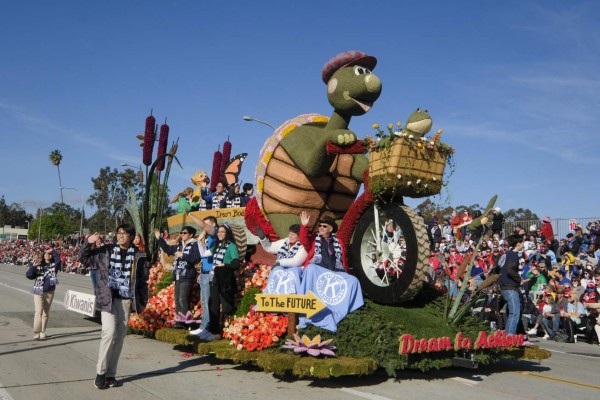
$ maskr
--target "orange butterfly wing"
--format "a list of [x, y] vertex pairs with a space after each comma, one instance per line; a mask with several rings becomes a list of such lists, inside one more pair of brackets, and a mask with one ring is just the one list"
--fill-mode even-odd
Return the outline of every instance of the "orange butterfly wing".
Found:
[[247, 156], [247, 153], [241, 153], [233, 158], [226, 166], [223, 174], [226, 182], [228, 186], [238, 182], [239, 175], [240, 175], [243, 162]]

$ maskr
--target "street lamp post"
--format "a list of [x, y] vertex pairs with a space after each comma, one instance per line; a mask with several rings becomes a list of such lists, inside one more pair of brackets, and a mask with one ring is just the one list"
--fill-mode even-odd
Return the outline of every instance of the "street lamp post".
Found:
[[73, 190], [79, 193], [81, 197], [81, 209], [80, 226], [78, 243], [80, 242], [82, 235], [83, 218], [84, 208], [84, 197], [82, 193], [82, 192], [75, 188], [67, 187], [61, 187], [61, 191], [62, 189], [69, 190]]
[[136, 166], [125, 163], [121, 163], [120, 165], [124, 167], [128, 167], [135, 168], [143, 172], [141, 168], [141, 166]]
[[38, 226], [38, 244], [40, 243], [41, 235], [41, 228], [43, 217], [43, 208], [40, 208], [40, 218]]
[[254, 118], [250, 116], [245, 116], [242, 118], [246, 121], [253, 121], [266, 125], [270, 127], [275, 131], [276, 129], [273, 125], [265, 121]]

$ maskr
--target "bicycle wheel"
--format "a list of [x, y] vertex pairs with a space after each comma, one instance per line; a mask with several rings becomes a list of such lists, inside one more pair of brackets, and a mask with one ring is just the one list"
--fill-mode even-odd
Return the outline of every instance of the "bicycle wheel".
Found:
[[391, 203], [377, 208], [380, 228], [376, 233], [374, 207], [370, 208], [361, 216], [353, 235], [349, 255], [350, 270], [360, 281], [363, 293], [375, 302], [383, 304], [396, 304], [412, 299], [421, 288], [428, 268], [428, 262], [429, 242], [423, 220], [410, 207]]

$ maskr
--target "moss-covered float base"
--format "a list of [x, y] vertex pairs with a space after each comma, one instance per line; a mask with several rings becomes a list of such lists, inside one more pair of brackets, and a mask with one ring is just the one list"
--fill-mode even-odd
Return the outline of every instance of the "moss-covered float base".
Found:
[[[298, 333], [312, 337], [320, 333], [323, 339], [333, 338], [339, 356], [332, 358], [317, 358], [297, 355], [275, 348], [259, 351], [238, 350], [226, 340], [206, 343], [187, 335], [187, 331], [166, 328], [156, 331], [156, 339], [174, 344], [186, 346], [190, 351], [202, 355], [213, 355], [216, 359], [229, 360], [235, 363], [255, 365], [267, 372], [279, 375], [290, 374], [299, 378], [327, 378], [351, 375], [370, 375], [382, 367], [391, 376], [404, 369], [415, 369], [423, 371], [452, 367], [452, 358], [457, 354], [453, 351], [410, 354], [405, 355], [399, 354], [399, 339], [402, 334], [409, 333], [418, 338], [426, 338], [446, 336], [455, 337], [457, 330], [446, 323], [442, 315], [443, 311], [440, 307], [442, 298], [424, 305], [418, 305], [418, 301], [411, 307], [392, 307], [378, 305], [366, 300], [365, 307], [347, 316], [338, 326], [336, 334], [310, 326]], [[502, 358], [535, 360], [540, 361], [550, 357], [550, 352], [534, 346], [529, 347], [479, 350], [474, 352], [475, 360], [482, 366], [496, 363]], [[485, 325], [475, 318], [466, 318], [459, 328], [465, 337], [475, 338], [478, 332], [485, 329]]]
[[302, 357], [288, 352], [284, 353], [274, 349], [252, 352], [245, 350], [238, 351], [235, 347], [230, 345], [229, 340], [222, 340], [206, 343], [188, 335], [186, 330], [165, 328], [157, 331], [155, 337], [159, 340], [188, 347], [191, 352], [201, 355], [211, 355], [220, 360], [227, 360], [240, 364], [248, 364], [257, 366], [266, 372], [281, 375], [288, 373], [300, 378], [327, 378], [351, 375], [369, 375], [375, 372], [378, 367], [372, 358], [357, 359], [349, 357], [322, 358]]

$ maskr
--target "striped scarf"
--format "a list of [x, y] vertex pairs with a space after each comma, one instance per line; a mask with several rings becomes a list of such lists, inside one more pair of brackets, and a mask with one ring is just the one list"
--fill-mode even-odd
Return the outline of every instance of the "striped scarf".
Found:
[[125, 260], [121, 260], [121, 253], [119, 245], [113, 247], [111, 254], [110, 253], [109, 268], [108, 285], [110, 289], [117, 291], [122, 298], [131, 298], [132, 296], [130, 285], [132, 268], [135, 260], [135, 248], [131, 245], [127, 250], [127, 254]]
[[[331, 234], [331, 238], [333, 241], [335, 255], [336, 261], [335, 266], [335, 270], [344, 271], [345, 270], [342, 264], [342, 252], [340, 243], [335, 234]], [[321, 246], [322, 240], [327, 240], [319, 234], [315, 240], [315, 249], [313, 257], [310, 262], [314, 264], [320, 265], [322, 261]]]
[[301, 245], [299, 241], [297, 241], [291, 248], [289, 245], [289, 239], [286, 239], [283, 245], [279, 250], [276, 256], [276, 260], [287, 259], [293, 258], [296, 254], [302, 245]]
[[236, 196], [232, 198], [228, 198], [226, 201], [226, 204], [227, 208], [237, 208], [241, 207], [241, 198], [240, 196]]
[[[50, 286], [55, 286], [59, 283], [56, 277], [56, 267], [55, 263], [47, 264], [43, 269], [43, 274], [40, 273], [36, 278], [32, 290], [32, 294], [39, 295], [43, 294], [44, 284], [46, 279], [50, 279]], [[38, 271], [41, 272], [41, 268], [39, 268]]]
[[215, 252], [213, 260], [213, 265], [217, 265], [224, 264], [223, 259], [224, 261], [224, 256], [228, 247], [230, 243], [229, 241], [224, 241], [219, 244], [215, 251]]

